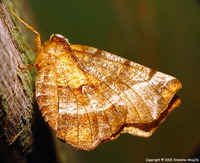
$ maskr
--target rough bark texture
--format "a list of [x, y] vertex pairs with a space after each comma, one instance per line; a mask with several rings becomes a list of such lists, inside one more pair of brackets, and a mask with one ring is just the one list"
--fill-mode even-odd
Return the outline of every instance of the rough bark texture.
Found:
[[[1, 38], [0, 43], [0, 63], [1, 61], [0, 70], [1, 75], [0, 82], [2, 106], [3, 108], [1, 111], [1, 122], [6, 138], [9, 139], [9, 144], [13, 143], [18, 139], [23, 139], [24, 141], [19, 144], [24, 150], [22, 151], [29, 150], [32, 143], [32, 134], [30, 130], [30, 123], [32, 115], [32, 103], [31, 98], [33, 91], [31, 88], [31, 83], [29, 82], [33, 79], [27, 79], [31, 76], [28, 73], [24, 75], [17, 67], [24, 64], [21, 57], [22, 53], [26, 54], [26, 51], [22, 48], [19, 37], [19, 31], [14, 25], [7, 7], [3, 1], [0, 4], [1, 13], [0, 26], [0, 34]], [[25, 138], [22, 138], [24, 134]]]
[[39, 112], [37, 112], [38, 108], [34, 109], [33, 101], [34, 99], [34, 77], [35, 72], [34, 68], [26, 71], [21, 71], [18, 66], [22, 67], [27, 64], [29, 64], [32, 56], [28, 50], [23, 46], [23, 42], [27, 44], [25, 37], [29, 38], [30, 34], [25, 30], [21, 30], [22, 27], [9, 10], [10, 6], [20, 17], [25, 8], [25, 1], [21, 0], [20, 1], [8, 0], [0, 0], [0, 160], [3, 162], [40, 162], [45, 160], [45, 162], [56, 162], [56, 158], [54, 154], [52, 141], [49, 132], [44, 123]]

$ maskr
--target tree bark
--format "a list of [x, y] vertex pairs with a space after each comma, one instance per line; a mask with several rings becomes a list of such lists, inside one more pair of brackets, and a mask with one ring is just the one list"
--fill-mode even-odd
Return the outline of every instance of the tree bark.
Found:
[[22, 0], [18, 1], [10, 0], [0, 0], [0, 159], [3, 162], [58, 162], [55, 155], [53, 142], [51, 138], [51, 135], [42, 118], [39, 112], [36, 103], [34, 106], [34, 84], [36, 72], [34, 68], [25, 71], [21, 71], [18, 67], [22, 67], [33, 62], [33, 56], [30, 51], [23, 47], [23, 43], [28, 44], [26, 37], [34, 40], [33, 36], [21, 23], [10, 13], [9, 7], [11, 7], [18, 15], [24, 19], [23, 15], [28, 15], [26, 14], [22, 14], [27, 4]]

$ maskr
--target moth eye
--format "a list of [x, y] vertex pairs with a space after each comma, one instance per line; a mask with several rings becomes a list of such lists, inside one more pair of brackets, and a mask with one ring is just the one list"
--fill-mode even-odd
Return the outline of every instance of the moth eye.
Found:
[[55, 41], [57, 39], [57, 35], [56, 37], [55, 35], [50, 38], [51, 41]]

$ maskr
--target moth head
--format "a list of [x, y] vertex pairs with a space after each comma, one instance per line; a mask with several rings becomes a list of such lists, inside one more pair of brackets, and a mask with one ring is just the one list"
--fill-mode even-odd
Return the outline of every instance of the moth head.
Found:
[[68, 40], [68, 39], [63, 36], [59, 34], [52, 34], [50, 37], [50, 41], [53, 42], [64, 42], [68, 44], [70, 44]]

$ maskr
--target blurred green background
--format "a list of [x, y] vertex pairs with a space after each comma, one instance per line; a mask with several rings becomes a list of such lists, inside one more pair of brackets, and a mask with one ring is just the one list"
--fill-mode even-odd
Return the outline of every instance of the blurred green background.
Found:
[[182, 82], [183, 87], [178, 93], [183, 103], [171, 113], [166, 120], [150, 138], [141, 138], [126, 134], [121, 135], [117, 140], [105, 143], [94, 150], [89, 152], [77, 150], [69, 145], [65, 145], [68, 149], [65, 155], [70, 155], [67, 162], [97, 163], [124, 162], [122, 163], [139, 162], [145, 162], [146, 158], [185, 158], [192, 157], [197, 152], [200, 144], [200, 83], [200, 2], [193, 0], [129, 0], [76, 0], [72, 1], [66, 0], [29, 0], [31, 7], [36, 18], [37, 25], [33, 27], [39, 30], [42, 35], [42, 40], [47, 41], [52, 33], [62, 34], [69, 39], [70, 43], [87, 45], [99, 48], [121, 56], [128, 59], [176, 77]]

